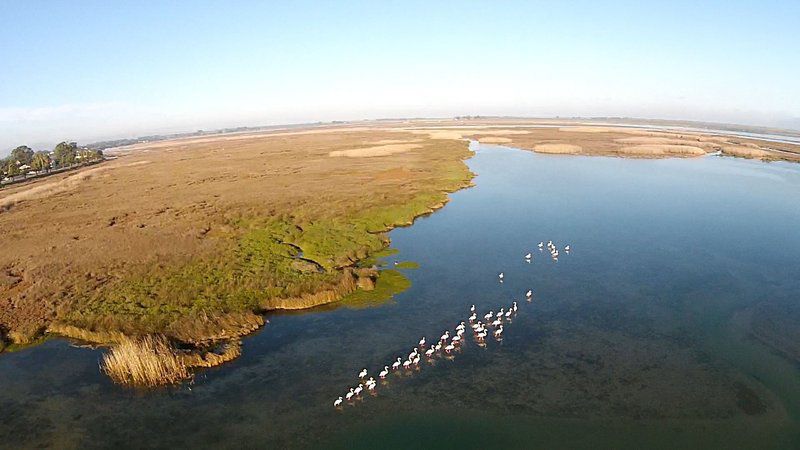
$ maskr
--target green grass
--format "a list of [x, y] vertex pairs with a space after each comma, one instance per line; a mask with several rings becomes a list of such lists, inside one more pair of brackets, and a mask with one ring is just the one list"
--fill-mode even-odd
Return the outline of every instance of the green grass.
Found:
[[393, 266], [397, 269], [403, 269], [410, 270], [419, 269], [419, 264], [415, 262], [411, 261], [404, 261], [396, 264]]
[[[330, 289], [340, 283], [344, 277], [343, 267], [368, 267], [381, 264], [381, 259], [391, 254], [386, 233], [391, 228], [412, 223], [415, 218], [446, 202], [447, 193], [469, 184], [472, 175], [458, 155], [466, 156], [466, 149], [459, 147], [463, 153], [452, 152], [434, 161], [436, 168], [430, 178], [422, 179], [412, 189], [397, 190], [366, 198], [332, 199], [314, 199], [314, 204], [299, 205], [290, 214], [259, 218], [237, 219], [230, 224], [235, 231], [215, 255], [176, 266], [154, 266], [138, 274], [130, 275], [101, 290], [87, 290], [76, 294], [76, 304], [58, 319], [64, 323], [93, 331], [115, 330], [128, 334], [171, 333], [171, 328], [196, 318], [204, 320], [231, 313], [262, 312], [271, 299], [289, 299]], [[394, 294], [408, 288], [410, 282], [397, 270], [382, 270], [373, 291], [358, 290], [342, 299], [347, 305], [356, 307], [388, 299]], [[317, 262], [324, 270], [320, 272], [304, 270], [297, 259], [301, 251], [303, 258]], [[413, 263], [403, 263], [402, 269], [416, 268]]]
[[385, 302], [389, 300], [395, 295], [406, 290], [411, 286], [411, 282], [400, 272], [396, 270], [389, 269], [380, 271], [374, 289], [369, 291], [360, 289], [342, 298], [340, 302], [342, 305], [353, 308], [362, 308], [374, 306]]

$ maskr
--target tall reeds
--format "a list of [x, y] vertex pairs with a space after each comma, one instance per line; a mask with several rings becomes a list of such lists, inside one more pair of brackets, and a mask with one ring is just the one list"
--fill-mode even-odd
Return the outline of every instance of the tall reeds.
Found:
[[148, 336], [138, 339], [124, 338], [103, 357], [100, 369], [117, 382], [123, 384], [142, 386], [156, 386], [176, 383], [190, 378], [191, 374], [183, 360], [173, 349], [165, 338], [160, 336]]

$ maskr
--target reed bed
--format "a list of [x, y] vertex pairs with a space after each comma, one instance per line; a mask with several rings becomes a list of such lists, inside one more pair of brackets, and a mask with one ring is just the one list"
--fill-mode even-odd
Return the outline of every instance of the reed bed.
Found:
[[101, 370], [118, 383], [132, 385], [150, 387], [177, 383], [190, 378], [191, 374], [182, 358], [178, 356], [164, 336], [147, 336], [136, 340], [128, 338], [123, 339], [104, 356], [101, 363]]

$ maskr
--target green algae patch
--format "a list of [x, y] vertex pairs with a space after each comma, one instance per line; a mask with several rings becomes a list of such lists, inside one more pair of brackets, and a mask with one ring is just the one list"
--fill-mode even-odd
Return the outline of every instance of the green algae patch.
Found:
[[412, 261], [405, 261], [401, 262], [397, 262], [394, 266], [396, 269], [401, 269], [412, 270], [419, 269], [420, 265], [416, 262]]
[[411, 281], [400, 272], [396, 270], [388, 269], [379, 271], [374, 289], [370, 290], [359, 289], [352, 293], [343, 297], [339, 304], [344, 306], [357, 309], [375, 306], [386, 302], [392, 298], [393, 296], [406, 290], [411, 287]]

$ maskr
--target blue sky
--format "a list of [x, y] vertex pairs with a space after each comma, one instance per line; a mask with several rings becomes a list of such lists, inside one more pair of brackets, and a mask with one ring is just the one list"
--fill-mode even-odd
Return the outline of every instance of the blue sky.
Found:
[[770, 2], [570, 2], [496, 1], [198, 2], [18, 1], [0, 1], [0, 154], [19, 144], [46, 146], [65, 138], [85, 142], [105, 138], [244, 125], [407, 116], [448, 116], [465, 114], [549, 116], [616, 115], [724, 121], [800, 128], [800, 1]]

